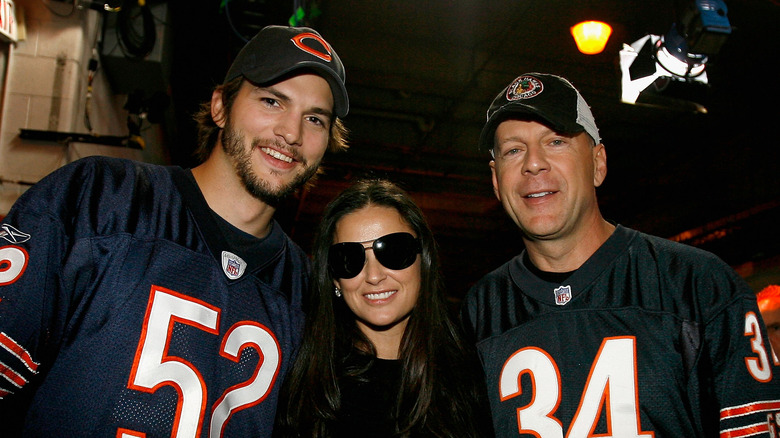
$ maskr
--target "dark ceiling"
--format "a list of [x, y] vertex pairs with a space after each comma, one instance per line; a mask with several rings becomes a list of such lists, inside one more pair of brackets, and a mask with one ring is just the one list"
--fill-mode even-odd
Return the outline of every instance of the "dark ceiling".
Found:
[[[706, 115], [677, 108], [636, 106], [620, 103], [619, 49], [648, 34], [665, 35], [677, 18], [674, 0], [631, 2], [623, 0], [585, 1], [543, 0], [406, 0], [360, 1], [321, 0], [317, 5], [321, 14], [308, 22], [330, 42], [345, 63], [351, 108], [344, 122], [351, 132], [349, 152], [326, 156], [326, 171], [315, 188], [286, 204], [276, 215], [297, 242], [308, 250], [322, 207], [356, 177], [367, 174], [385, 176], [403, 185], [422, 206], [439, 241], [447, 286], [453, 298], [461, 297], [470, 284], [521, 250], [520, 236], [493, 196], [487, 156], [475, 147], [488, 104], [499, 91], [521, 73], [540, 70], [569, 77], [591, 105], [608, 152], [609, 175], [598, 196], [606, 219], [647, 232], [711, 249], [734, 266], [779, 258], [780, 188], [777, 175], [780, 84], [776, 66], [780, 48], [780, 4], [775, 0], [727, 1], [732, 33], [708, 67], [710, 87]], [[177, 122], [172, 132], [171, 162], [190, 166], [195, 130], [188, 116], [222, 78], [234, 54], [243, 43], [237, 35], [250, 36], [265, 24], [285, 24], [294, 6], [291, 1], [212, 0], [195, 3], [175, 1], [169, 3], [173, 45], [171, 86]], [[568, 30], [585, 18], [610, 22], [614, 31], [603, 54], [587, 56], [578, 52]]]

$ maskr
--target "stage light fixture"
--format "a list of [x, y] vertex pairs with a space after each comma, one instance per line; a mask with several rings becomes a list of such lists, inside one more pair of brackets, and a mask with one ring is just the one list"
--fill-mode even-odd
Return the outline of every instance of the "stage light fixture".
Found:
[[647, 35], [629, 45], [625, 44], [620, 52], [621, 82], [621, 101], [632, 104], [642, 104], [669, 107], [707, 113], [706, 102], [709, 89], [706, 66], [710, 56], [717, 54], [731, 31], [725, 3], [721, 0], [696, 0], [684, 6], [677, 22], [673, 24], [669, 32], [663, 36]]
[[597, 21], [583, 21], [570, 28], [571, 33], [574, 38], [578, 49], [581, 53], [590, 55], [601, 53], [604, 49], [611, 34], [612, 30], [611, 26], [603, 22]]

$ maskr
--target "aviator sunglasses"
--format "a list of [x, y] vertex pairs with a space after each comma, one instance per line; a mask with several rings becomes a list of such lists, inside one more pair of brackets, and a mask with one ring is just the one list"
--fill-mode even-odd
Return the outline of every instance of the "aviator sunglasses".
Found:
[[417, 254], [421, 252], [421, 245], [419, 240], [409, 233], [403, 232], [389, 234], [378, 238], [369, 247], [365, 247], [359, 242], [345, 242], [334, 244], [329, 248], [328, 259], [329, 268], [334, 278], [348, 279], [356, 276], [362, 271], [366, 261], [365, 250], [372, 249], [377, 260], [385, 267], [392, 270], [399, 270], [407, 268], [415, 262]]

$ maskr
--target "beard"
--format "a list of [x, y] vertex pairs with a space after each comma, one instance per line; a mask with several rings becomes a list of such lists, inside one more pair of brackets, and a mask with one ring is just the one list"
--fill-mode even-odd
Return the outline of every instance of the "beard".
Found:
[[[261, 139], [256, 137], [252, 139], [251, 148], [247, 150], [245, 144], [245, 137], [239, 132], [233, 128], [229, 117], [221, 134], [223, 147], [226, 155], [232, 159], [234, 168], [238, 177], [245, 188], [253, 197], [271, 206], [276, 207], [285, 199], [301, 187], [317, 173], [319, 162], [309, 165], [307, 160], [299, 156], [295, 151], [291, 151], [275, 142]], [[299, 173], [291, 183], [274, 188], [267, 180], [261, 178], [253, 169], [251, 159], [252, 151], [263, 144], [275, 144], [279, 148], [293, 153], [293, 157], [300, 162], [303, 168], [303, 172]], [[278, 171], [270, 170], [271, 175], [279, 175]]]

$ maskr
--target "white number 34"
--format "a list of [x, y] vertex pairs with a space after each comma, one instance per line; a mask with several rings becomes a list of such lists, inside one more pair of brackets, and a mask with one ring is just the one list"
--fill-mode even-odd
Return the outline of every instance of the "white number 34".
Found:
[[[604, 338], [595, 359], [579, 406], [567, 435], [568, 438], [589, 438], [598, 418], [604, 397], [610, 398], [607, 403], [609, 436], [627, 438], [651, 438], [655, 434], [642, 432], [639, 423], [638, 400], [635, 367], [635, 339], [631, 337]], [[532, 403], [517, 410], [518, 429], [520, 434], [529, 433], [541, 438], [563, 438], [562, 422], [553, 416], [560, 400], [560, 373], [554, 360], [543, 350], [533, 347], [528, 347], [516, 351], [505, 364], [501, 374], [499, 391], [502, 402], [522, 393], [519, 384], [521, 375], [528, 373], [534, 383], [534, 395]]]
[[[175, 387], [179, 395], [177, 414], [171, 436], [176, 438], [199, 437], [206, 412], [207, 388], [199, 371], [190, 363], [182, 358], [168, 355], [168, 346], [174, 322], [187, 324], [209, 333], [218, 335], [220, 310], [203, 302], [157, 286], [153, 286], [143, 329], [136, 354], [128, 385], [130, 389], [151, 393], [162, 386], [169, 385]], [[237, 363], [244, 348], [254, 348], [261, 358], [253, 375], [249, 381], [229, 387], [216, 402], [211, 412], [209, 437], [220, 438], [225, 426], [231, 415], [237, 411], [259, 404], [268, 394], [278, 373], [280, 364], [280, 351], [277, 340], [267, 328], [255, 322], [247, 321], [234, 324], [223, 337], [220, 355]], [[144, 432], [119, 429], [117, 438], [144, 437]]]
[[[567, 434], [566, 438], [586, 438], [591, 436], [604, 406], [607, 410], [607, 433], [599, 437], [644, 438], [655, 437], [653, 432], [642, 431], [639, 418], [637, 379], [636, 374], [636, 340], [633, 336], [604, 338], [594, 361], [577, 410]], [[560, 401], [560, 373], [554, 360], [547, 352], [535, 347], [528, 347], [516, 351], [506, 362], [502, 370], [499, 384], [500, 398], [502, 402], [521, 394], [520, 379], [526, 373], [532, 378], [534, 394], [529, 404], [517, 409], [518, 433], [531, 434], [540, 438], [563, 438], [563, 425], [554, 415]], [[754, 312], [747, 312], [744, 335], [750, 337], [751, 347], [756, 356], [744, 358], [747, 368], [753, 379], [763, 382], [770, 380], [772, 371], [759, 328], [759, 322]]]

